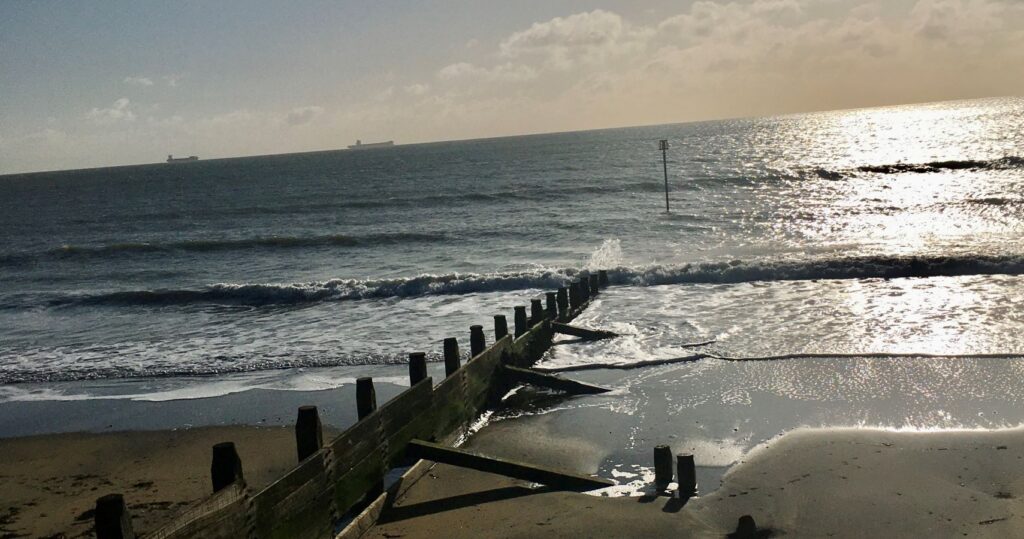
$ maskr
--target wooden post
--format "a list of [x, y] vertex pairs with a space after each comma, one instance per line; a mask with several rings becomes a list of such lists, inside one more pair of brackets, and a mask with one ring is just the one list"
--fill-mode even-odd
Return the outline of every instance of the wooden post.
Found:
[[97, 499], [94, 514], [95, 531], [97, 539], [134, 539], [135, 535], [132, 527], [131, 518], [121, 494], [109, 494]]
[[461, 361], [458, 343], [457, 339], [453, 337], [444, 339], [443, 344], [443, 349], [446, 377], [453, 375], [461, 366]]
[[605, 288], [609, 286], [609, 280], [608, 275], [606, 270], [599, 270], [598, 274], [599, 280], [599, 285], [601, 288]]
[[567, 317], [569, 313], [569, 306], [568, 289], [563, 286], [558, 288], [557, 293], [557, 300], [558, 314], [560, 319], [563, 319]]
[[541, 299], [531, 299], [531, 316], [529, 321], [531, 326], [535, 325], [541, 322], [544, 318], [544, 309]]
[[211, 466], [211, 475], [213, 492], [217, 492], [239, 480], [243, 480], [243, 475], [241, 462], [233, 442], [222, 442], [213, 446], [213, 456]]
[[[377, 404], [374, 385], [371, 377], [362, 377], [357, 379], [357, 395], [356, 393], [358, 419], [361, 420], [372, 414], [377, 408]], [[373, 499], [383, 491], [383, 478], [372, 485], [366, 494], [369, 499]]]
[[553, 320], [557, 318], [558, 314], [556, 295], [556, 292], [546, 292], [546, 311], [545, 316], [549, 319]]
[[580, 278], [580, 281], [581, 303], [585, 303], [590, 300], [591, 295], [589, 285], [589, 281], [588, 277], [584, 276]]
[[298, 460], [300, 462], [317, 452], [323, 445], [322, 425], [318, 413], [317, 407], [313, 406], [301, 406], [298, 411], [298, 415], [295, 427], [295, 431]]
[[673, 461], [671, 449], [668, 445], [659, 445], [654, 448], [655, 486], [659, 492], [665, 490], [673, 478]]
[[377, 409], [377, 404], [372, 377], [362, 377], [357, 379], [357, 411], [358, 419], [362, 419], [369, 415]]
[[578, 280], [573, 280], [569, 285], [569, 300], [570, 312], [579, 309], [581, 305], [580, 291], [579, 284]]
[[494, 325], [495, 341], [497, 341], [508, 335], [508, 329], [507, 320], [505, 315], [494, 315]]
[[482, 325], [474, 325], [470, 327], [471, 347], [471, 357], [475, 357], [484, 352], [486, 348], [486, 341]]
[[526, 333], [528, 329], [527, 324], [526, 308], [523, 306], [516, 306], [514, 309], [514, 325], [515, 337], [517, 338]]
[[682, 453], [676, 456], [677, 481], [678, 487], [677, 491], [679, 498], [685, 499], [695, 496], [697, 492], [697, 486], [694, 457], [692, 454]]
[[422, 352], [418, 352], [409, 354], [409, 365], [410, 385], [414, 386], [421, 381], [427, 378], [426, 354]]
[[589, 289], [592, 296], [597, 295], [599, 291], [599, 278], [597, 274], [591, 273], [589, 277]]

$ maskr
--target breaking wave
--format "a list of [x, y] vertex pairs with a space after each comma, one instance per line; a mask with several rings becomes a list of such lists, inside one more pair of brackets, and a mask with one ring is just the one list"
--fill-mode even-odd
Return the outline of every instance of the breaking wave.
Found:
[[[316, 302], [467, 294], [534, 289], [551, 290], [565, 285], [580, 274], [580, 270], [570, 268], [481, 274], [457, 273], [388, 279], [336, 279], [320, 282], [281, 284], [241, 284], [219, 283], [200, 288], [122, 291], [89, 295], [64, 296], [52, 300], [49, 305], [147, 305], [151, 306], [209, 304], [254, 306], [299, 304]], [[619, 267], [608, 271], [612, 284], [639, 286], [683, 284], [830, 279], [894, 278], [1003, 274], [1024, 275], [1024, 256], [885, 257], [875, 256], [797, 261], [740, 261], [697, 263], [677, 266]]]
[[884, 174], [913, 173], [931, 173], [949, 170], [1000, 170], [1018, 168], [1024, 168], [1024, 158], [1013, 156], [1008, 156], [1003, 158], [988, 160], [957, 160], [937, 161], [917, 164], [901, 163], [882, 165], [867, 165], [856, 168], [857, 172]]

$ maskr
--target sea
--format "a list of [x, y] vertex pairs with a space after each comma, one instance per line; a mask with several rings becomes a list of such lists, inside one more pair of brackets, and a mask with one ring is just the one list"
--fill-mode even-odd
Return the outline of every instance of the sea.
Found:
[[[540, 365], [614, 390], [606, 395], [568, 398], [524, 392], [520, 404], [493, 416], [494, 430], [572, 441], [604, 474], [642, 483], [653, 444], [663, 441], [695, 454], [706, 483], [760, 444], [801, 426], [872, 426], [914, 430], [996, 428], [1024, 424], [1024, 98], [1013, 97], [426, 144], [0, 176], [0, 403], [124, 398], [151, 401], [209, 398], [247, 390], [314, 391], [351, 387], [356, 375], [370, 375], [401, 387], [408, 353], [422, 351], [439, 361], [444, 337], [456, 336], [468, 349], [469, 326], [490, 321], [590, 270], [607, 269], [612, 283], [576, 323], [621, 334], [614, 340], [556, 345]], [[659, 141], [667, 139], [668, 213]]]

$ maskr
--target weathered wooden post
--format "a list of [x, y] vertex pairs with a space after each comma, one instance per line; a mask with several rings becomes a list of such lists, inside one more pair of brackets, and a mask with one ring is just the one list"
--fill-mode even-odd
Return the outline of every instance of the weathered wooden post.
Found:
[[222, 442], [213, 446], [213, 454], [211, 466], [211, 475], [213, 492], [217, 492], [239, 480], [244, 480], [243, 476], [242, 465], [233, 442]]
[[514, 306], [514, 328], [516, 339], [528, 331], [527, 323], [526, 308], [523, 306]]
[[558, 314], [556, 294], [555, 292], [547, 292], [545, 296], [546, 296], [546, 309], [545, 316], [549, 319], [553, 320], [557, 319]]
[[608, 274], [606, 270], [599, 270], [598, 274], [599, 280], [599, 286], [602, 288], [607, 288], [609, 285], [609, 281]]
[[556, 298], [559, 319], [566, 319], [569, 313], [569, 306], [568, 289], [564, 286], [558, 288]]
[[461, 361], [458, 343], [457, 339], [453, 337], [444, 339], [443, 344], [443, 349], [446, 377], [453, 375], [461, 366]]
[[659, 445], [654, 448], [655, 486], [659, 492], [664, 491], [672, 480], [673, 476], [673, 461], [671, 449], [668, 445]]
[[580, 279], [580, 283], [581, 303], [585, 303], [589, 300], [591, 296], [589, 284], [589, 278], [586, 276], [582, 276]]
[[[377, 403], [374, 385], [371, 377], [362, 377], [357, 379], [357, 392], [356, 394], [358, 419], [361, 420], [372, 414], [377, 408]], [[380, 480], [373, 484], [368, 490], [366, 494], [369, 499], [373, 499], [378, 495], [383, 492], [383, 476]]]
[[497, 341], [508, 335], [508, 329], [507, 320], [505, 315], [494, 315], [494, 325], [495, 341]]
[[421, 381], [427, 378], [426, 354], [422, 352], [409, 353], [409, 365], [410, 385], [414, 386]]
[[570, 312], [579, 309], [581, 306], [581, 302], [579, 282], [578, 280], [573, 280], [569, 285], [569, 296]]
[[357, 404], [357, 415], [360, 420], [366, 417], [372, 413], [377, 409], [377, 404], [374, 385], [371, 377], [362, 377], [357, 379], [357, 392], [356, 396]]
[[694, 455], [686, 453], [681, 453], [676, 456], [676, 468], [678, 489], [677, 490], [679, 498], [684, 499], [695, 496], [697, 492], [697, 486]]
[[473, 325], [470, 327], [471, 339], [471, 357], [475, 357], [484, 352], [486, 348], [486, 341], [482, 325]]
[[589, 288], [591, 296], [597, 295], [599, 291], [599, 278], [597, 274], [591, 273], [589, 277]]
[[94, 514], [94, 525], [97, 539], [134, 539], [135, 535], [132, 527], [131, 518], [121, 494], [109, 494], [97, 499]]
[[323, 445], [322, 425], [318, 413], [317, 407], [313, 406], [301, 406], [298, 410], [298, 415], [295, 427], [296, 444], [299, 463], [318, 451]]
[[531, 316], [529, 322], [531, 326], [535, 325], [541, 322], [544, 318], [544, 308], [541, 299], [531, 299]]

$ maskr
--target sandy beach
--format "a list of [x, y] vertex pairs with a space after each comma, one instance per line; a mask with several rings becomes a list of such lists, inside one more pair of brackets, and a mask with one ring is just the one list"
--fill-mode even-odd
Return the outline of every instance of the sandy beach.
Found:
[[123, 493], [133, 518], [135, 532], [149, 531], [185, 506], [210, 494], [210, 455], [212, 444], [224, 441], [234, 441], [242, 461], [247, 482], [258, 489], [280, 476], [296, 463], [294, 430], [287, 427], [238, 427], [207, 427], [181, 430], [59, 434], [0, 439], [0, 509], [0, 537], [90, 537], [93, 524], [92, 512], [96, 498], [109, 493]]
[[[992, 431], [899, 432], [867, 429], [796, 430], [753, 450], [727, 473], [721, 488], [682, 504], [667, 498], [609, 498], [584, 494], [552, 492], [502, 477], [438, 465], [398, 501], [371, 532], [370, 537], [590, 537], [649, 536], [720, 537], [735, 530], [740, 515], [753, 515], [760, 529], [788, 537], [1012, 537], [1024, 533], [1024, 506], [1019, 498], [1024, 491], [1024, 429]], [[477, 445], [478, 450], [505, 457], [499, 444]]]

